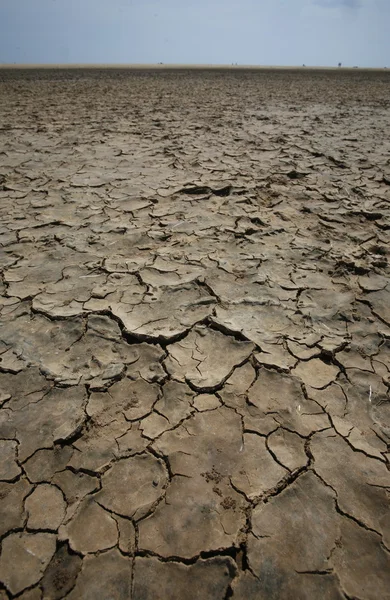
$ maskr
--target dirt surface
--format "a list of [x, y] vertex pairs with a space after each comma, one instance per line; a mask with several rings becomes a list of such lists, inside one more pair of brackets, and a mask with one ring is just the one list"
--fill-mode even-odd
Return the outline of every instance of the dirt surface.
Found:
[[362, 71], [196, 70], [0, 70], [1, 321], [0, 326], [0, 599], [127, 599], [298, 600], [335, 599], [382, 600], [390, 597], [389, 441], [390, 437], [390, 292], [388, 259], [390, 230], [390, 73]]

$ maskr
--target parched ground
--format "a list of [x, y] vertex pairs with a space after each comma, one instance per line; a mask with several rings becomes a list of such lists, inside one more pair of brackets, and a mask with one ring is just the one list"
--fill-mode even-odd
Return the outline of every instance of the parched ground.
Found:
[[390, 290], [388, 261], [390, 232], [390, 72], [256, 70], [7, 70], [0, 71], [0, 252], [1, 256], [0, 343], [0, 599], [207, 600], [383, 600], [390, 597], [389, 443], [390, 439]]

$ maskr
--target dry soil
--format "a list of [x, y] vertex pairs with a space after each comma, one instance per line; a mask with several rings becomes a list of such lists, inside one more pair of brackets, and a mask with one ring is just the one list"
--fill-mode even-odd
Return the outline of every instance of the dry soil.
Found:
[[390, 289], [389, 278], [390, 194], [390, 72], [353, 70], [127, 69], [0, 69], [0, 322], [0, 599], [202, 600], [383, 600], [390, 597], [389, 443], [390, 439]]

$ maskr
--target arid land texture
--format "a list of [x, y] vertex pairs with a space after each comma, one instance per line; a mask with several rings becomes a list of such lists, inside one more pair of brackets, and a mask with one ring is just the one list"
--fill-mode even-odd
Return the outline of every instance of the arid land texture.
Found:
[[1, 212], [0, 391], [0, 598], [24, 599], [243, 600], [382, 600], [390, 598], [389, 444], [390, 440], [390, 294], [389, 271], [390, 207], [390, 72], [353, 70], [155, 69], [0, 69], [0, 208]]

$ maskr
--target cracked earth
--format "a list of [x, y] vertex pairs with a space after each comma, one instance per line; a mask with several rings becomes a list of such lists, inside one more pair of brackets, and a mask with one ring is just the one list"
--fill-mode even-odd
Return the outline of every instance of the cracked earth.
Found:
[[390, 397], [390, 292], [388, 259], [390, 231], [390, 74], [364, 71], [18, 70], [0, 71], [0, 215], [1, 294], [0, 303], [0, 599], [153, 599], [316, 600], [376, 600], [390, 598]]

